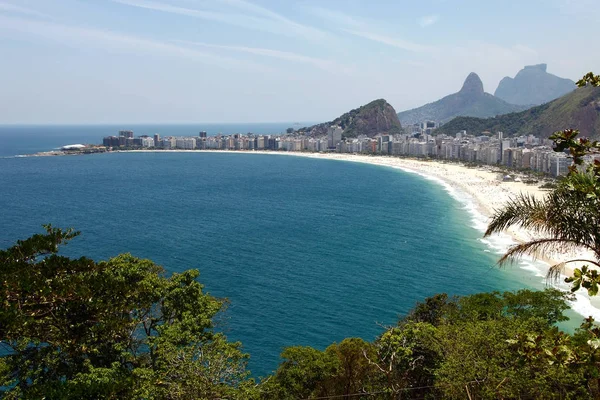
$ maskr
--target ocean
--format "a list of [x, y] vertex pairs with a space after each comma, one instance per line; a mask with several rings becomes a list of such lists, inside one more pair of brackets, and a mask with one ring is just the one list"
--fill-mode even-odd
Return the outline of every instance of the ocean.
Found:
[[[220, 327], [232, 340], [239, 340], [251, 357], [249, 366], [254, 376], [264, 376], [275, 369], [284, 346], [307, 345], [323, 348], [348, 336], [371, 340], [427, 296], [442, 292], [459, 295], [486, 291], [544, 287], [544, 278], [530, 261], [499, 270], [494, 264], [507, 243], [482, 241], [481, 219], [476, 216], [471, 199], [433, 180], [395, 169], [364, 164], [278, 155], [215, 153], [119, 153], [56, 157], [14, 157], [74, 143], [95, 143], [119, 129], [132, 129], [136, 133], [193, 134], [206, 126], [146, 126], [145, 130], [130, 126], [32, 127], [0, 126], [0, 249], [13, 245], [15, 241], [42, 231], [41, 224], [75, 228], [83, 233], [66, 247], [63, 254], [103, 260], [125, 252], [154, 261], [173, 273], [196, 267], [207, 292], [230, 301]], [[260, 126], [220, 126], [222, 132], [278, 133], [291, 124], [268, 124]]]

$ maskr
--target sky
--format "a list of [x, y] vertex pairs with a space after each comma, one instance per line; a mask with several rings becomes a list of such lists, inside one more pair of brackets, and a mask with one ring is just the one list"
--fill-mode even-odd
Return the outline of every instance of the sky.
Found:
[[331, 120], [347, 111], [383, 97], [398, 111], [414, 108], [458, 91], [467, 75], [475, 71], [482, 79], [486, 91], [493, 93], [503, 76], [513, 76], [525, 65], [548, 63], [548, 72], [577, 81], [587, 71], [600, 72], [600, 52], [597, 48], [600, 22], [600, 0], [589, 0], [331, 0], [0, 0], [0, 124], [178, 123], [314, 122]]

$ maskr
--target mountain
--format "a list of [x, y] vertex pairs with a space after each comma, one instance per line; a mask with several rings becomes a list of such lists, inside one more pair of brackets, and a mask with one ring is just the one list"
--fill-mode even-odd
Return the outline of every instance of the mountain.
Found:
[[402, 132], [402, 127], [395, 110], [385, 99], [378, 99], [360, 107], [352, 110], [329, 122], [323, 123], [309, 127], [299, 129], [297, 133], [302, 133], [314, 136], [321, 136], [327, 134], [327, 129], [332, 125], [340, 125], [344, 130], [344, 137], [355, 137], [362, 134], [372, 137], [378, 134], [394, 134]]
[[521, 105], [530, 105], [530, 106], [543, 104], [558, 98], [576, 89], [575, 82], [569, 79], [561, 78], [547, 72], [547, 64], [537, 64], [539, 65], [526, 66], [518, 72], [515, 78], [506, 77], [501, 80], [494, 94], [497, 97], [509, 103]]
[[488, 117], [523, 110], [527, 107], [510, 104], [488, 93], [484, 92], [483, 84], [477, 73], [470, 73], [466, 79], [461, 90], [458, 92], [447, 96], [435, 102], [427, 104], [421, 107], [399, 113], [398, 115], [400, 120], [403, 125], [410, 125], [428, 120], [444, 123], [458, 116]]
[[568, 128], [579, 129], [584, 137], [600, 138], [600, 89], [588, 86], [576, 90], [551, 102], [537, 106], [521, 112], [508, 114], [486, 119], [467, 117], [457, 117], [436, 130], [437, 134], [443, 133], [452, 135], [461, 130], [467, 130], [468, 133], [475, 134], [486, 131], [496, 132], [501, 131], [509, 135], [525, 135], [532, 134], [539, 137], [549, 137], [553, 132]]

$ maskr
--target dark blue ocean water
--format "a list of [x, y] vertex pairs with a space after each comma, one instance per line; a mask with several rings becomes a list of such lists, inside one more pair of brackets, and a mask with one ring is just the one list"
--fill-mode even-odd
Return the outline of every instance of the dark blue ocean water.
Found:
[[277, 155], [160, 152], [104, 154], [84, 156], [16, 158], [0, 158], [0, 248], [8, 247], [19, 239], [40, 231], [43, 223], [76, 228], [83, 234], [67, 246], [68, 255], [86, 255], [99, 260], [125, 252], [151, 259], [172, 272], [198, 267], [207, 292], [230, 300], [225, 329], [230, 339], [241, 340], [251, 356], [250, 368], [257, 377], [277, 368], [279, 352], [287, 345], [309, 345], [321, 348], [351, 335], [371, 340], [383, 330], [379, 324], [393, 324], [421, 299], [439, 292], [462, 294], [493, 290], [508, 290], [539, 285], [540, 279], [514, 268], [500, 270], [494, 267], [498, 255], [488, 252], [463, 205], [447, 195], [442, 187], [421, 177], [387, 168], [354, 163]]

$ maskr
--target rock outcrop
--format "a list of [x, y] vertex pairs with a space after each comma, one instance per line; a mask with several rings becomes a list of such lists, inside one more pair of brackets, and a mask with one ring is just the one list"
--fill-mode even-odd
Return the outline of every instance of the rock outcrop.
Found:
[[302, 133], [313, 136], [321, 136], [327, 134], [327, 129], [333, 125], [340, 125], [344, 130], [344, 137], [355, 137], [359, 135], [365, 135], [373, 137], [379, 134], [396, 134], [402, 132], [402, 127], [395, 110], [385, 99], [378, 99], [360, 107], [352, 110], [329, 122], [316, 125], [298, 130], [298, 133]]
[[521, 105], [530, 105], [530, 106], [543, 104], [558, 98], [576, 89], [575, 82], [569, 79], [561, 78], [547, 72], [547, 64], [537, 64], [539, 65], [526, 66], [518, 72], [515, 78], [506, 77], [501, 80], [494, 94], [495, 96], [500, 98], [509, 103]]
[[435, 102], [427, 104], [421, 107], [399, 113], [398, 115], [401, 123], [405, 126], [429, 120], [444, 123], [458, 116], [489, 117], [523, 110], [528, 107], [510, 104], [484, 91], [483, 83], [477, 74], [472, 72], [467, 77], [460, 91], [445, 97]]

